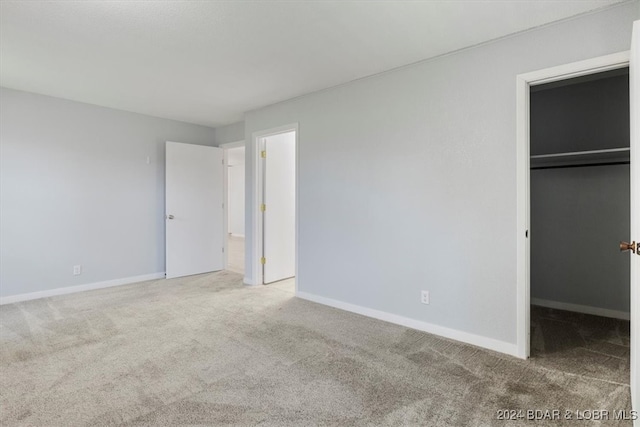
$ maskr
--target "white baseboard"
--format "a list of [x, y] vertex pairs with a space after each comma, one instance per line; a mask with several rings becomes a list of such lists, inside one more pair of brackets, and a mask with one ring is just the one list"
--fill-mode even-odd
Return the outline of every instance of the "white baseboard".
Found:
[[229, 233], [230, 236], [235, 237], [241, 238], [245, 238], [245, 235], [243, 234], [239, 234]]
[[532, 297], [530, 301], [532, 305], [535, 305], [550, 308], [576, 312], [600, 316], [625, 320], [630, 320], [630, 313], [622, 311], [601, 308], [581, 305], [554, 301], [536, 298]]
[[0, 297], [0, 305], [9, 304], [24, 301], [37, 299], [80, 292], [118, 286], [134, 283], [165, 278], [165, 272], [159, 272], [143, 275], [123, 278], [74, 286], [34, 292], [4, 297]]
[[245, 276], [243, 280], [243, 283], [246, 285], [253, 286], [257, 284], [249, 277]]
[[351, 312], [374, 318], [440, 336], [513, 356], [518, 357], [517, 346], [515, 343], [510, 343], [474, 334], [449, 328], [389, 313], [348, 303], [303, 292], [297, 291], [296, 296], [303, 299]]

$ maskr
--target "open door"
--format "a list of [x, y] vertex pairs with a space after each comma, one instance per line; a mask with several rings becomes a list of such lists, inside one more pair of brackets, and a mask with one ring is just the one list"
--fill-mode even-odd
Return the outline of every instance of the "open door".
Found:
[[172, 142], [166, 142], [166, 192], [165, 196], [166, 232], [166, 277], [171, 278], [204, 273], [223, 269], [223, 172], [223, 150], [219, 148]]
[[[631, 159], [630, 166], [631, 188], [631, 233], [630, 240], [636, 243], [634, 254], [630, 249], [631, 263], [631, 347], [631, 383], [632, 405], [633, 410], [640, 411], [640, 272], [640, 235], [640, 61], [640, 21], [635, 21], [633, 27], [630, 61], [630, 125], [631, 129], [630, 136], [630, 153]], [[640, 420], [635, 420], [634, 425], [640, 426]], [[626, 249], [621, 246], [621, 250]]]
[[263, 283], [267, 284], [295, 276], [295, 195], [296, 177], [295, 168], [296, 136], [295, 132], [285, 132], [264, 138], [264, 156], [263, 231], [263, 253], [264, 258]]

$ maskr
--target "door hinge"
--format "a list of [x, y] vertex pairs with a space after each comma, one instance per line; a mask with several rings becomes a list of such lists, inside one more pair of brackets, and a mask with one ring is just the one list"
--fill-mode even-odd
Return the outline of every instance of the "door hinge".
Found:
[[261, 152], [261, 156], [262, 158], [266, 158], [266, 150], [262, 150]]
[[266, 206], [265, 204], [261, 204], [261, 207], [260, 208], [262, 212], [265, 212], [266, 210]]
[[224, 247], [222, 247], [222, 251], [224, 254], [225, 250]]
[[262, 265], [266, 264], [266, 259], [267, 258], [263, 257], [261, 259], [261, 264], [264, 264]]

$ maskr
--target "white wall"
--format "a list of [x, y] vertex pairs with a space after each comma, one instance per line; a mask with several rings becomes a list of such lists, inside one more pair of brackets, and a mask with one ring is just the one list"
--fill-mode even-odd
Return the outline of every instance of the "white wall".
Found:
[[[640, 16], [637, 1], [526, 32], [498, 41], [247, 113], [245, 117], [245, 134], [293, 123], [299, 123], [299, 228], [298, 291], [490, 339], [493, 347], [516, 352], [516, 74], [626, 50], [630, 47], [632, 21]], [[253, 218], [253, 170], [254, 146], [247, 145], [247, 218]], [[431, 290], [431, 305], [420, 304], [420, 289]], [[253, 223], [248, 221], [247, 247], [253, 244]], [[246, 275], [254, 278], [252, 258], [248, 259]]]
[[[215, 129], [2, 88], [0, 110], [0, 235], [0, 296], [4, 297], [155, 273], [164, 272], [164, 145], [166, 140], [205, 145], [213, 145]], [[72, 276], [72, 265], [83, 265], [83, 273], [78, 276]]]
[[227, 149], [228, 161], [228, 233], [238, 236], [245, 236], [245, 147]]

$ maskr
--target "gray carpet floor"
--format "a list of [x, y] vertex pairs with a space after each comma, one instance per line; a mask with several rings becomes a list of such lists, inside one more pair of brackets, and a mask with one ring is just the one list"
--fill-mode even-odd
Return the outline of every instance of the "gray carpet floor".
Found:
[[[0, 419], [2, 426], [204, 425], [263, 426], [493, 426], [520, 424], [497, 419], [497, 410], [558, 409], [572, 411], [594, 409], [630, 409], [628, 335], [623, 323], [568, 317], [545, 309], [533, 310], [532, 360], [526, 361], [295, 298], [289, 284], [243, 287], [240, 274], [226, 271], [180, 279], [162, 280], [7, 305], [0, 308]], [[527, 425], [631, 425], [623, 422], [522, 422]]]

